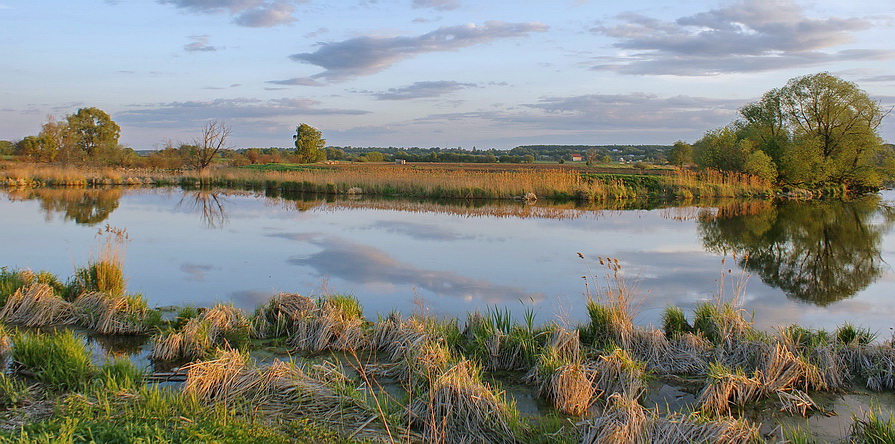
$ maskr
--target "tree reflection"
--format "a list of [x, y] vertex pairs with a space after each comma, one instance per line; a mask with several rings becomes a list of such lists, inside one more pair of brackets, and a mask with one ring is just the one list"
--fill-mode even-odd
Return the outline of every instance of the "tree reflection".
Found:
[[848, 202], [834, 201], [786, 202], [760, 209], [753, 207], [742, 213], [723, 208], [716, 213], [704, 212], [699, 221], [701, 235], [706, 248], [717, 253], [734, 253], [739, 259], [740, 267], [757, 274], [765, 283], [781, 289], [789, 296], [823, 306], [852, 296], [878, 279], [884, 271], [880, 248], [882, 237], [895, 223], [895, 209], [881, 204], [879, 197], [869, 196], [858, 200]]
[[94, 225], [104, 222], [118, 207], [122, 193], [121, 189], [110, 188], [106, 189], [63, 189], [40, 188], [36, 189], [9, 191], [10, 198], [14, 200], [37, 200], [46, 214], [48, 221], [55, 213], [61, 213], [65, 220], [70, 220], [83, 225]]
[[224, 205], [226, 201], [218, 191], [214, 190], [194, 190], [192, 191], [185, 191], [181, 199], [177, 205], [179, 207], [185, 207], [198, 213], [205, 226], [209, 228], [223, 228], [227, 224], [229, 220], [226, 214]]

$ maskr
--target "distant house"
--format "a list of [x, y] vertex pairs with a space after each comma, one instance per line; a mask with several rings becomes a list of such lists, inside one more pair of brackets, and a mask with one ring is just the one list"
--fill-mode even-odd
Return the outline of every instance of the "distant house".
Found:
[[402, 159], [395, 159], [395, 165], [404, 165], [406, 164], [406, 160]]
[[570, 157], [572, 162], [579, 162], [583, 160], [583, 158], [581, 154], [571, 154]]

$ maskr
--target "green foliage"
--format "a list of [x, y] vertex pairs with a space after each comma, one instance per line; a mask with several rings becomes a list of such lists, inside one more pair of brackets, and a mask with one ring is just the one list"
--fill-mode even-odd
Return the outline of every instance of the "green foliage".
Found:
[[589, 322], [581, 332], [581, 338], [583, 342], [592, 344], [597, 348], [603, 348], [612, 344], [614, 336], [613, 334], [612, 315], [611, 308], [591, 300], [587, 302], [587, 310], [589, 318]]
[[678, 167], [682, 167], [692, 161], [693, 149], [691, 145], [679, 140], [674, 143], [667, 156], [669, 163]]
[[4, 304], [7, 298], [11, 295], [15, 293], [15, 291], [27, 284], [18, 270], [11, 270], [7, 267], [2, 267], [0, 270], [0, 304]]
[[895, 443], [895, 416], [890, 414], [888, 418], [884, 417], [881, 413], [871, 409], [863, 419], [859, 418], [855, 415], [851, 432], [850, 441], [855, 443], [878, 444], [888, 444]]
[[107, 113], [95, 107], [79, 109], [76, 113], [67, 117], [68, 131], [74, 151], [73, 157], [78, 160], [96, 163], [108, 163], [108, 159], [112, 158], [118, 146], [118, 140], [120, 132], [120, 128], [110, 117]]
[[746, 159], [743, 166], [743, 171], [748, 174], [754, 175], [770, 182], [774, 182], [778, 175], [776, 166], [770, 156], [762, 151], [757, 150], [749, 154]]
[[693, 324], [694, 330], [700, 333], [715, 344], [720, 340], [720, 327], [717, 321], [718, 313], [718, 309], [716, 305], [708, 302], [699, 303], [694, 311], [695, 317]]
[[824, 330], [812, 330], [796, 325], [791, 325], [781, 329], [781, 335], [789, 339], [802, 348], [807, 349], [811, 349], [829, 344], [832, 338], [829, 333]]
[[293, 137], [296, 150], [295, 158], [298, 163], [311, 163], [325, 160], [327, 154], [322, 150], [325, 146], [325, 141], [322, 137], [322, 133], [317, 129], [302, 122], [296, 129], [296, 133]]
[[174, 319], [170, 323], [171, 327], [176, 330], [180, 330], [189, 320], [195, 318], [199, 316], [199, 312], [197, 308], [190, 305], [188, 305], [183, 307], [179, 308]]
[[141, 386], [144, 376], [144, 372], [136, 367], [129, 358], [113, 358], [99, 368], [99, 380], [102, 387], [112, 392], [119, 391], [133, 391]]
[[666, 337], [670, 339], [693, 331], [693, 327], [688, 322], [683, 312], [679, 307], [673, 306], [668, 306], [663, 313], [663, 329]]
[[335, 307], [348, 317], [364, 319], [363, 309], [358, 299], [352, 295], [330, 295], [317, 301], [319, 305], [329, 304]]
[[835, 336], [838, 343], [848, 345], [867, 345], [873, 342], [877, 335], [873, 333], [868, 329], [857, 327], [850, 323], [846, 322], [835, 331]]
[[17, 332], [13, 337], [12, 359], [34, 374], [35, 378], [55, 390], [77, 390], [85, 387], [92, 377], [96, 370], [91, 361], [91, 356], [82, 339], [78, 338], [69, 330], [49, 334]]
[[4, 372], [0, 372], [0, 408], [8, 408], [16, 406], [29, 397], [29, 390], [27, 384], [17, 377], [8, 375]]

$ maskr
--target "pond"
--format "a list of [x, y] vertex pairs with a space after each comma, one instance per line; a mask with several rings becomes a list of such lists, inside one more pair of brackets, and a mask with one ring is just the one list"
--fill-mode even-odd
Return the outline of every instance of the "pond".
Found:
[[557, 322], [572, 324], [585, 320], [587, 294], [596, 295], [612, 272], [599, 258], [618, 260], [620, 277], [636, 289], [637, 323], [660, 324], [662, 308], [673, 304], [690, 311], [698, 302], [722, 295], [725, 299], [738, 295], [758, 327], [767, 330], [794, 323], [817, 328], [832, 328], [847, 321], [889, 337], [895, 324], [895, 233], [895, 192], [888, 191], [849, 202], [831, 201], [796, 202], [738, 201], [679, 206], [638, 203], [607, 208], [509, 202], [436, 202], [263, 195], [251, 192], [113, 188], [8, 190], [0, 197], [1, 265], [16, 268], [44, 269], [66, 278], [96, 250], [96, 232], [107, 225], [126, 229], [131, 239], [126, 248], [125, 270], [130, 293], [142, 293], [154, 306], [207, 305], [227, 301], [249, 311], [279, 291], [307, 294], [346, 293], [359, 298], [370, 320], [394, 310], [463, 317], [471, 311], [504, 306], [519, 317], [529, 308], [537, 314], [536, 323]]

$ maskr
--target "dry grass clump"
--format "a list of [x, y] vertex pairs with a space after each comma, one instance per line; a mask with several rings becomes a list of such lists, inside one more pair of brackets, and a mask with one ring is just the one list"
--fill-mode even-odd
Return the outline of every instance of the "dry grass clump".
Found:
[[316, 353], [329, 350], [356, 351], [369, 343], [364, 327], [366, 322], [362, 315], [362, 311], [356, 299], [348, 296], [329, 296], [318, 300], [310, 309], [300, 312], [300, 316], [294, 320], [289, 341], [297, 351]]
[[312, 299], [295, 293], [278, 293], [265, 304], [259, 307], [252, 318], [252, 324], [254, 335], [260, 338], [267, 338], [287, 336], [292, 334], [295, 323], [315, 308], [316, 304]]
[[374, 324], [371, 340], [371, 347], [385, 353], [390, 361], [395, 362], [403, 360], [412, 350], [419, 348], [432, 339], [423, 320], [416, 318], [403, 319], [399, 313], [392, 313], [387, 317]]
[[648, 422], [647, 411], [635, 400], [616, 393], [608, 398], [609, 403], [602, 415], [584, 422], [580, 425], [581, 431], [581, 443], [619, 444], [640, 443], [651, 442], [645, 434]]
[[159, 313], [149, 308], [141, 295], [109, 295], [101, 293], [90, 293], [79, 296], [73, 303], [79, 324], [102, 334], [142, 334], [148, 332], [160, 319]]
[[169, 331], [152, 337], [152, 349], [150, 353], [150, 358], [165, 361], [182, 359], [189, 360], [204, 358], [216, 348], [239, 348], [247, 342], [251, 331], [251, 325], [242, 312], [231, 305], [218, 304], [203, 312], [196, 318], [190, 319], [183, 327], [181, 331]]
[[255, 335], [259, 337], [273, 337], [288, 336], [291, 344], [299, 351], [315, 353], [330, 350], [356, 351], [366, 344], [367, 338], [363, 327], [366, 323], [359, 304], [355, 298], [349, 296], [333, 295], [316, 300], [296, 294], [281, 293], [257, 310], [252, 320]]
[[388, 425], [383, 422], [383, 417], [368, 408], [361, 397], [347, 396], [349, 392], [357, 393], [341, 369], [331, 364], [315, 365], [307, 368], [277, 360], [268, 366], [257, 367], [249, 363], [248, 355], [235, 350], [220, 351], [213, 360], [196, 362], [187, 366], [187, 379], [183, 389], [184, 394], [197, 397], [201, 401], [208, 404], [222, 404], [229, 408], [242, 409], [254, 413], [260, 413], [269, 421], [290, 421], [305, 418], [311, 418], [342, 432], [344, 436], [377, 442], [392, 442]]
[[714, 362], [708, 369], [708, 382], [699, 395], [698, 402], [703, 412], [718, 415], [730, 413], [730, 405], [741, 406], [759, 399], [763, 395], [764, 389], [762, 381], [757, 377], [749, 377], [740, 369], [732, 370]]
[[757, 426], [740, 419], [726, 417], [709, 420], [694, 414], [689, 415], [675, 414], [661, 416], [654, 410], [646, 410], [635, 401], [615, 394], [603, 414], [579, 423], [579, 427], [582, 438], [580, 442], [586, 444], [608, 444], [612, 443], [627, 444], [676, 444], [681, 443], [720, 444], [739, 444], [759, 441], [759, 431]]
[[615, 394], [619, 394], [627, 398], [637, 400], [645, 390], [645, 368], [644, 364], [633, 359], [625, 350], [617, 348], [610, 353], [602, 355], [595, 361], [587, 364], [589, 368], [595, 375], [593, 381], [599, 397], [606, 399]]
[[489, 442], [494, 443], [515, 442], [514, 426], [518, 420], [518, 413], [513, 405], [507, 403], [502, 394], [497, 393], [487, 384], [481, 381], [481, 368], [471, 361], [462, 360], [431, 382], [428, 392], [413, 400], [408, 411], [412, 426], [422, 429], [425, 442]]
[[37, 327], [51, 325], [66, 325], [73, 324], [76, 320], [72, 304], [57, 296], [52, 287], [42, 283], [34, 283], [19, 289], [9, 297], [0, 312], [0, 318], [5, 323], [19, 325], [27, 327]]
[[552, 403], [555, 408], [565, 414], [576, 416], [583, 416], [596, 400], [597, 393], [594, 384], [595, 373], [579, 362], [562, 365], [554, 373], [548, 377], [542, 386], [541, 390]]

